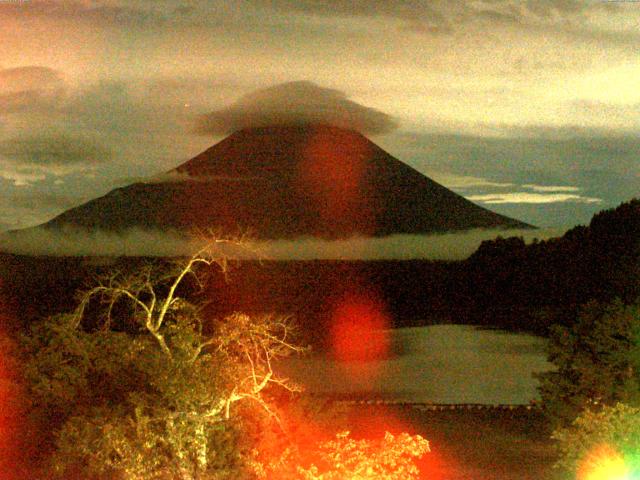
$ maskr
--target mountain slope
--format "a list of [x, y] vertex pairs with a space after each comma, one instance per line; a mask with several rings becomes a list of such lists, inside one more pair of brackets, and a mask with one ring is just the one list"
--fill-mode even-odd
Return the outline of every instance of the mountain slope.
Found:
[[320, 125], [270, 127], [238, 131], [165, 175], [147, 183], [138, 183], [112, 191], [106, 195], [65, 212], [44, 225], [47, 229], [69, 225], [114, 231], [120, 231], [131, 227], [186, 230], [212, 227], [228, 233], [247, 231], [259, 238], [290, 238], [302, 236], [341, 238], [357, 234], [379, 236], [402, 233], [413, 234], [463, 230], [477, 228], [528, 228], [526, 224], [481, 208], [426, 177], [393, 157], [357, 132]]

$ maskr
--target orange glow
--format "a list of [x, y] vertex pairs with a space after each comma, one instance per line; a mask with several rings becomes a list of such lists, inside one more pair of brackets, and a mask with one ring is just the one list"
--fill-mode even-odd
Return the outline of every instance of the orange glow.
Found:
[[[278, 449], [273, 442], [258, 446], [263, 467], [264, 478], [289, 478], [292, 472], [300, 473], [300, 468], [308, 474], [308, 478], [340, 478], [347, 480], [358, 478], [394, 478], [442, 480], [450, 477], [439, 475], [441, 463], [439, 457], [425, 461], [431, 454], [429, 446], [425, 452], [423, 440], [415, 436], [414, 429], [390, 410], [382, 406], [370, 407], [358, 407], [350, 410], [344, 418], [340, 416], [319, 421], [314, 417], [297, 414], [295, 404], [290, 404], [286, 411], [280, 410], [281, 418], [288, 431], [287, 438], [294, 441], [294, 455], [289, 455], [289, 448], [283, 450], [283, 445]], [[400, 477], [395, 469], [396, 465], [405, 475]], [[354, 477], [354, 471], [367, 472], [364, 476], [356, 473]], [[351, 436], [347, 440], [344, 432], [350, 432]], [[421, 451], [417, 451], [419, 442]], [[313, 465], [319, 469], [314, 471]]]
[[2, 286], [0, 282], [0, 479], [7, 480], [30, 478], [26, 474], [22, 460], [30, 454], [26, 452], [27, 444], [22, 425], [24, 419], [21, 404], [22, 393], [16, 377], [17, 373], [14, 357], [14, 351], [15, 345], [8, 333], [11, 327], [10, 321], [14, 317], [8, 313], [9, 309], [2, 294]]
[[[358, 406], [349, 419], [349, 426], [357, 437], [371, 440], [381, 439], [387, 431], [395, 435], [403, 433], [415, 434], [416, 430], [410, 423], [396, 415], [392, 410], [380, 405], [369, 408], [362, 406]], [[431, 442], [427, 431], [424, 435], [430, 442], [430, 451], [417, 460], [416, 464], [420, 471], [420, 478], [431, 480], [448, 480], [452, 478], [462, 477], [455, 460], [450, 456], [443, 452], [441, 446], [436, 443]]]
[[[350, 428], [360, 437], [368, 439], [377, 439], [383, 437], [385, 430], [397, 435], [404, 432], [414, 434], [416, 429], [405, 420], [400, 418], [391, 410], [382, 406], [378, 406], [370, 408], [359, 406], [349, 420]], [[420, 478], [432, 480], [447, 480], [451, 478], [456, 478], [454, 464], [453, 460], [445, 456], [438, 444], [430, 442], [430, 452], [415, 462], [421, 473]], [[430, 440], [426, 433], [425, 437]]]
[[331, 321], [331, 344], [332, 352], [336, 359], [343, 362], [356, 361], [365, 362], [383, 358], [389, 353], [389, 318], [385, 311], [383, 304], [375, 298], [363, 295], [350, 295], [339, 302], [333, 313]]
[[0, 478], [8, 480], [19, 477], [16, 471], [18, 467], [19, 460], [18, 456], [19, 450], [17, 443], [19, 436], [20, 419], [16, 406], [18, 398], [18, 388], [13, 378], [13, 373], [10, 366], [11, 360], [9, 357], [10, 350], [9, 348], [10, 344], [8, 339], [4, 333], [0, 332]]
[[580, 480], [631, 480], [630, 473], [628, 468], [622, 456], [614, 449], [607, 444], [598, 446], [591, 451], [582, 462], [578, 470], [577, 479]]

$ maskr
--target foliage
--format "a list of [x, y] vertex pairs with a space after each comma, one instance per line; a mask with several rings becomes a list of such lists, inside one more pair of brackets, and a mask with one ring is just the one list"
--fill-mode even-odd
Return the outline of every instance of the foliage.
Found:
[[569, 427], [555, 431], [553, 437], [558, 443], [561, 458], [555, 466], [571, 476], [576, 475], [579, 479], [598, 478], [640, 478], [640, 409], [620, 403], [613, 406], [605, 406], [597, 412], [587, 408]]
[[228, 478], [238, 474], [243, 462], [238, 420], [232, 413], [235, 404], [247, 400], [273, 414], [265, 393], [274, 384], [291, 390], [296, 388], [274, 372], [271, 362], [300, 350], [293, 342], [293, 326], [288, 318], [264, 316], [254, 317], [236, 313], [220, 321], [204, 321], [200, 304], [194, 304], [179, 296], [179, 287], [188, 279], [199, 283], [204, 281], [207, 269], [215, 263], [226, 269], [226, 263], [218, 260], [209, 245], [192, 257], [171, 267], [150, 265], [131, 273], [115, 272], [101, 279], [97, 285], [79, 295], [79, 305], [75, 312], [50, 318], [36, 325], [24, 342], [30, 357], [26, 370], [31, 395], [44, 424], [50, 426], [53, 467], [63, 477], [72, 469], [99, 475], [117, 474], [128, 479], [181, 478]]
[[269, 464], [276, 458], [280, 457], [285, 449], [294, 447], [297, 451], [315, 448], [320, 440], [330, 438], [334, 432], [348, 430], [354, 407], [332, 399], [299, 392], [292, 393], [280, 389], [272, 392], [269, 403], [273, 408], [278, 420], [274, 422], [272, 417], [263, 409], [255, 408], [252, 403], [243, 404], [236, 410], [242, 419], [241, 427], [243, 436], [251, 447], [251, 458], [253, 463]]
[[278, 461], [266, 465], [256, 464], [256, 470], [260, 478], [276, 478], [284, 480], [410, 480], [419, 478], [419, 470], [414, 461], [429, 451], [429, 442], [419, 435], [410, 435], [405, 433], [395, 436], [387, 431], [381, 440], [353, 439], [347, 430], [336, 435], [335, 439], [319, 443], [313, 451], [309, 461], [300, 460], [303, 453], [287, 448]]
[[566, 426], [584, 409], [623, 402], [637, 405], [640, 399], [640, 305], [626, 305], [617, 300], [610, 304], [591, 302], [583, 306], [575, 323], [571, 327], [556, 325], [552, 328], [548, 351], [548, 359], [558, 369], [538, 375], [541, 383], [539, 388], [545, 410], [552, 422], [552, 427]]

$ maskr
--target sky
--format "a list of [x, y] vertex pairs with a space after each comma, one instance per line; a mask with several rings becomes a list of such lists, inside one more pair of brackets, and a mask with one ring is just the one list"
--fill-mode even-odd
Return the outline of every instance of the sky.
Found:
[[631, 1], [513, 0], [409, 0], [401, 2], [346, 0], [323, 2], [311, 0], [196, 1], [88, 0], [74, 1], [0, 0], [0, 231], [37, 225], [75, 205], [137, 180], [162, 174], [211, 146], [235, 128], [296, 119], [333, 121], [362, 131], [392, 155], [472, 201], [490, 209], [541, 227], [567, 227], [588, 222], [594, 212], [615, 206], [640, 193], [640, 3]]

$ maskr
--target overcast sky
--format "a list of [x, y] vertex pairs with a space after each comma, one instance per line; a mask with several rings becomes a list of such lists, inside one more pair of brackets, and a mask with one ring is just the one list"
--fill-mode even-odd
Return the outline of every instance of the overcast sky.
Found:
[[493, 210], [546, 228], [586, 223], [595, 211], [614, 206], [640, 194], [640, 3], [628, 1], [516, 0], [432, 1], [289, 0], [221, 1], [138, 0], [54, 1], [0, 0], [0, 230], [37, 225], [66, 209], [141, 177], [153, 176], [177, 166], [219, 140], [231, 129], [297, 115], [309, 120], [327, 119], [360, 129], [391, 154], [471, 200]]

